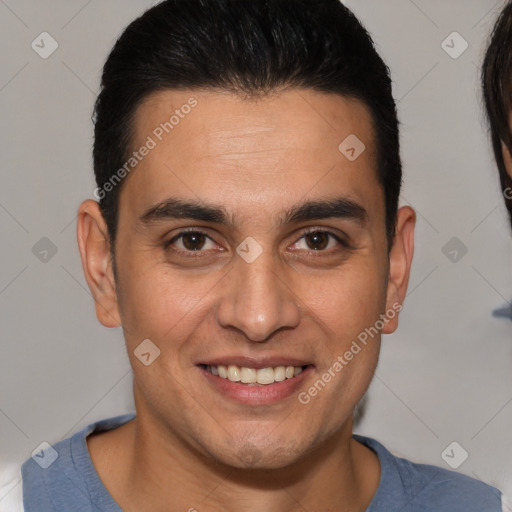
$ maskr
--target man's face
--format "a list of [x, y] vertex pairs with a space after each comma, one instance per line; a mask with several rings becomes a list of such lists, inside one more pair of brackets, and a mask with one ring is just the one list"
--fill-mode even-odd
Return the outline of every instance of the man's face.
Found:
[[[118, 309], [133, 370], [135, 398], [140, 425], [151, 424], [165, 435], [209, 457], [236, 467], [282, 467], [300, 459], [309, 450], [339, 431], [350, 432], [352, 411], [368, 387], [378, 359], [380, 335], [373, 336], [338, 372], [332, 367], [366, 328], [372, 328], [398, 296], [388, 279], [390, 270], [386, 237], [384, 194], [377, 180], [375, 144], [370, 113], [361, 102], [305, 90], [294, 90], [256, 101], [240, 99], [226, 92], [164, 91], [151, 96], [137, 111], [134, 148], [140, 148], [150, 135], [156, 144], [128, 177], [120, 195], [118, 233], [115, 247]], [[210, 372], [219, 365], [249, 368], [240, 372], [250, 379], [259, 368], [286, 366], [304, 367], [301, 374], [272, 384], [254, 385], [227, 380]], [[193, 96], [198, 104], [158, 141], [154, 131]], [[160, 350], [160, 355], [147, 367], [133, 353], [147, 338]], [[353, 134], [367, 147], [354, 161], [350, 145], [342, 153], [337, 146]], [[331, 368], [331, 380], [309, 395], [308, 390]], [[259, 376], [282, 379], [281, 368], [274, 373], [264, 372]], [[384, 332], [391, 332], [396, 326], [396, 319], [385, 325]]]

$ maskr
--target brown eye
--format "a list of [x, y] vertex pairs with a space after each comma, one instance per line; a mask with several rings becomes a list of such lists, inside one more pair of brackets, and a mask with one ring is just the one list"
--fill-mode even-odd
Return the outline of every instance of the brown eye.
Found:
[[204, 234], [200, 233], [191, 232], [186, 234], [182, 236], [182, 242], [185, 249], [193, 251], [202, 249], [204, 245], [206, 240], [206, 236]]
[[313, 232], [305, 236], [306, 242], [309, 248], [313, 250], [321, 250], [325, 249], [328, 245], [330, 236], [327, 232]]
[[294, 245], [294, 249], [303, 251], [332, 253], [343, 248], [348, 248], [348, 244], [338, 236], [331, 232], [317, 229], [304, 233], [301, 237]]
[[209, 249], [213, 249], [217, 246], [208, 235], [200, 231], [185, 231], [180, 233], [164, 244], [164, 248], [167, 250], [173, 249], [177, 252], [187, 253], [188, 252], [205, 252]]

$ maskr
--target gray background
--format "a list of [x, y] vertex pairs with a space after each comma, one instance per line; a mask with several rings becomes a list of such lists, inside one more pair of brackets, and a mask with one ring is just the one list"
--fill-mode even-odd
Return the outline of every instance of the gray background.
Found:
[[[489, 482], [512, 494], [512, 322], [491, 316], [494, 309], [505, 306], [512, 296], [512, 243], [484, 124], [478, 79], [485, 39], [503, 2], [487, 0], [353, 0], [346, 2], [367, 26], [392, 71], [401, 122], [405, 184], [401, 203], [413, 205], [418, 215], [415, 256], [409, 291], [397, 334], [384, 337], [381, 359], [357, 432], [375, 437], [393, 451], [410, 459], [448, 467], [441, 454], [449, 444], [456, 440], [470, 455], [457, 470]], [[110, 0], [27, 1], [0, 0], [0, 37], [3, 50], [0, 63], [1, 157], [0, 220], [1, 242], [0, 293], [0, 322], [2, 333], [0, 364], [0, 510], [13, 511], [21, 496], [19, 466], [42, 441], [54, 443], [92, 421], [132, 410], [131, 375], [120, 329], [106, 330], [96, 321], [92, 299], [83, 278], [75, 236], [77, 206], [94, 191], [91, 157], [92, 137], [91, 115], [103, 62], [119, 33], [130, 21], [155, 2]], [[48, 59], [42, 59], [30, 46], [43, 30], [50, 33], [60, 46]], [[455, 30], [469, 43], [469, 48], [455, 60], [442, 49], [442, 42]], [[443, 247], [455, 236], [458, 261]], [[49, 243], [40, 239], [49, 238], [58, 252], [40, 253]], [[456, 52], [462, 42], [448, 40]]]

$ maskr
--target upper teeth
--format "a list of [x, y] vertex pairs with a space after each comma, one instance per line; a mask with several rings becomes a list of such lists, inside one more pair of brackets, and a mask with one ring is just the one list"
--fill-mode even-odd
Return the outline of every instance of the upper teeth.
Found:
[[298, 375], [303, 371], [303, 367], [285, 366], [271, 367], [260, 369], [241, 367], [234, 365], [222, 365], [212, 366], [208, 365], [206, 369], [213, 374], [222, 378], [226, 378], [233, 382], [240, 382], [249, 384], [256, 383], [264, 385], [276, 382], [280, 382]]

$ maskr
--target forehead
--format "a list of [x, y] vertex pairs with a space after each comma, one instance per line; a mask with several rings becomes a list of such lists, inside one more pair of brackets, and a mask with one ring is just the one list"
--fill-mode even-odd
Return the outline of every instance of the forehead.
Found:
[[359, 101], [336, 95], [296, 89], [256, 99], [245, 99], [225, 91], [166, 90], [153, 94], [138, 108], [134, 123], [133, 150], [151, 146], [127, 179], [124, 204], [140, 211], [170, 196], [186, 197], [223, 205], [234, 210], [243, 206], [261, 208], [263, 202], [273, 208], [295, 204], [297, 199], [333, 195], [343, 195], [367, 204], [368, 209], [378, 205], [382, 191], [377, 179], [373, 123], [368, 108]]

